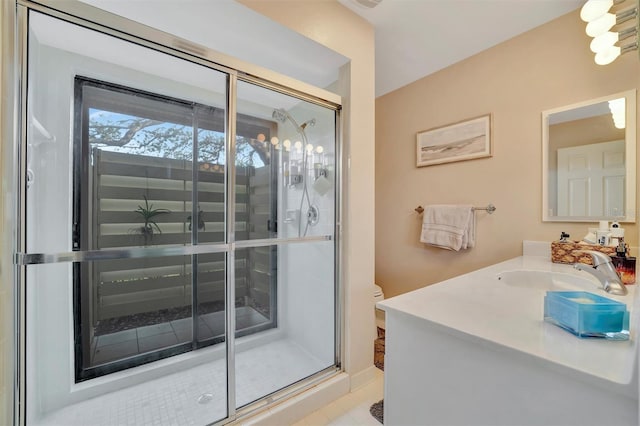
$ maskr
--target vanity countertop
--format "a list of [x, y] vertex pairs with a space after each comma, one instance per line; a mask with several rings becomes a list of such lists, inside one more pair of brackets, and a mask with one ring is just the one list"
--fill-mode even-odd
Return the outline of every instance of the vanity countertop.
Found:
[[[424, 320], [427, 326], [436, 327], [465, 339], [476, 339], [480, 343], [489, 343], [530, 355], [542, 361], [550, 362], [563, 369], [581, 373], [621, 385], [627, 385], [634, 381], [637, 367], [637, 341], [639, 322], [640, 292], [636, 291], [636, 285], [627, 286], [629, 294], [625, 296], [613, 296], [600, 289], [600, 283], [589, 274], [576, 270], [570, 265], [551, 263], [548, 256], [522, 256], [379, 302], [377, 306], [389, 315], [404, 314]], [[590, 280], [593, 286], [584, 290], [625, 303], [631, 312], [630, 325], [630, 339], [626, 341], [610, 341], [602, 339], [581, 339], [554, 325], [543, 321], [543, 304], [546, 291], [536, 288], [509, 286], [497, 278], [499, 273], [513, 270], [536, 270], [571, 274]]]

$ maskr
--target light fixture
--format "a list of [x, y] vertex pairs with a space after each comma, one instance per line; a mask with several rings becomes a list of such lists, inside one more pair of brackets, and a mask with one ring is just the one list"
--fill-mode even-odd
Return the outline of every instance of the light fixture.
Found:
[[601, 65], [607, 65], [613, 62], [620, 55], [629, 51], [637, 50], [637, 43], [633, 43], [622, 47], [615, 45], [596, 53], [594, 60], [596, 64]]
[[635, 35], [637, 30], [634, 28], [627, 28], [617, 32], [612, 32], [608, 31], [594, 38], [591, 43], [590, 46], [591, 51], [595, 53], [605, 50], [609, 48], [619, 41]]
[[[610, 13], [610, 9], [614, 6], [625, 2], [625, 0], [588, 0], [583, 6], [580, 13], [581, 19], [587, 22], [586, 33], [593, 38], [590, 44], [591, 51], [595, 53], [595, 63], [599, 65], [606, 65], [611, 63], [620, 55], [630, 51], [638, 49], [638, 12], [640, 8], [640, 0], [635, 0], [635, 7], [619, 11], [615, 13]], [[620, 24], [633, 20], [633, 24], [623, 28], [619, 28]], [[632, 37], [631, 42], [620, 46], [619, 42]]]
[[280, 142], [278, 138], [274, 136], [270, 140], [271, 143], [275, 149], [280, 149], [280, 145], [279, 142]]

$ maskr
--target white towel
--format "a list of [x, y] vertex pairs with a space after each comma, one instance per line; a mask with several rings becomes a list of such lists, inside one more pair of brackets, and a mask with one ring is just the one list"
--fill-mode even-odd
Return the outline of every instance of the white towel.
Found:
[[458, 251], [461, 249], [473, 248], [475, 244], [475, 217], [472, 206], [468, 205], [432, 205], [426, 207], [423, 213], [423, 218], [422, 231], [420, 237], [421, 242], [437, 247], [445, 249]]

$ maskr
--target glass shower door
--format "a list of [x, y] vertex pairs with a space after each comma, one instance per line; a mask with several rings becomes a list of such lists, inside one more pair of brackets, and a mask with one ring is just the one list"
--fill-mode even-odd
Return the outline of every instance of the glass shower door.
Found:
[[[335, 110], [271, 90], [246, 81], [239, 81], [237, 87], [236, 156], [236, 182], [249, 175], [246, 192], [235, 194], [236, 206], [243, 205], [244, 217], [236, 215], [235, 256], [246, 260], [246, 273], [241, 277], [236, 275], [236, 291], [242, 289], [246, 306], [237, 307], [235, 350], [236, 408], [242, 407], [327, 369], [334, 368], [336, 363], [335, 218], [335, 182], [336, 114]], [[260, 333], [248, 333], [247, 324]]]
[[22, 192], [25, 240], [18, 252], [24, 284], [26, 407], [27, 423], [85, 425], [88, 419], [97, 424], [205, 424], [225, 422], [300, 389], [302, 385], [339, 369], [336, 276], [336, 161], [337, 106], [272, 85], [145, 40], [72, 17], [68, 21], [20, 6], [18, 10], [28, 52], [22, 64], [26, 71], [25, 136], [21, 168], [25, 182]]
[[190, 421], [201, 425], [227, 417], [226, 284], [228, 246], [226, 240], [226, 112], [228, 75], [130, 42], [32, 11], [29, 15], [26, 175], [26, 253], [47, 253], [53, 263], [27, 266], [27, 393], [28, 422], [79, 424], [89, 415], [107, 424]]

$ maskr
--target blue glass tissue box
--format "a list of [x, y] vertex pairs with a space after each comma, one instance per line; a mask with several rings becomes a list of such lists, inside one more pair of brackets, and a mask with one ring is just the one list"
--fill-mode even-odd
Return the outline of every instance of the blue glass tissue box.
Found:
[[629, 340], [629, 313], [626, 304], [588, 292], [578, 291], [548, 291], [544, 299], [544, 320], [559, 326], [580, 337], [597, 337], [614, 340]]

